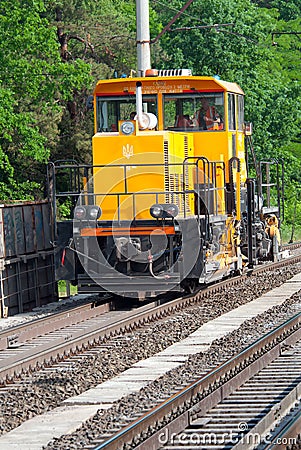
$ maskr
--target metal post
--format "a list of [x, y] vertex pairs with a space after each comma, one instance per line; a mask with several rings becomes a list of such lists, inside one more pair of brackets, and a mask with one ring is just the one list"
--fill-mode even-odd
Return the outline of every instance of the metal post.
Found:
[[270, 207], [271, 189], [270, 172], [270, 165], [269, 161], [266, 165], [266, 186], [267, 188], [266, 193], [266, 197], [267, 207], [271, 208]]
[[253, 228], [254, 220], [254, 182], [251, 178], [246, 180], [247, 188], [247, 219], [248, 241], [248, 252], [249, 268], [251, 269], [254, 267], [256, 255], [256, 244], [254, 241], [254, 226]]
[[150, 42], [149, 19], [149, 0], [136, 0], [136, 6], [137, 40], [137, 51], [138, 73], [139, 76], [144, 76], [146, 70], [151, 68], [150, 53]]
[[0, 318], [4, 318], [8, 317], [8, 306], [5, 305], [5, 301], [4, 284], [3, 274], [5, 267], [4, 258], [1, 258], [0, 261], [0, 286], [1, 306], [1, 310]]
[[66, 280], [66, 297], [69, 298], [70, 298], [71, 292], [70, 285], [70, 281], [68, 280]]
[[284, 220], [284, 210], [285, 206], [284, 199], [285, 192], [284, 190], [285, 186], [284, 173], [284, 162], [285, 161], [281, 160], [281, 204], [281, 212], [279, 212], [279, 216], [283, 222]]
[[17, 285], [17, 289], [18, 307], [18, 313], [22, 313], [24, 312], [23, 295], [22, 285], [21, 276], [21, 265], [20, 261], [17, 261], [15, 268], [16, 272], [15, 276], [16, 276]]
[[39, 288], [41, 285], [39, 278], [38, 258], [39, 257], [35, 257], [33, 263], [34, 261], [34, 270], [33, 268], [34, 274], [34, 279], [35, 277], [34, 283], [34, 287], [35, 297], [36, 307], [40, 307], [41, 305], [41, 299], [40, 292]]

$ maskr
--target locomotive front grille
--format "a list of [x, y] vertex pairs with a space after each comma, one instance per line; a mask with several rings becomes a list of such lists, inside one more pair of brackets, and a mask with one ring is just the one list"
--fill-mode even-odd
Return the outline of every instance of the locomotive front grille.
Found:
[[[185, 190], [189, 189], [189, 173], [188, 171], [189, 169], [187, 165], [184, 165], [184, 177], [183, 190]], [[189, 204], [189, 196], [186, 192], [183, 196], [183, 202], [182, 200], [184, 213], [186, 213], [190, 211]], [[188, 137], [184, 135], [184, 153], [185, 159], [188, 158], [189, 154], [188, 147]]]
[[[169, 149], [168, 140], [164, 140], [164, 186], [166, 194], [165, 195], [165, 202], [168, 203], [170, 202], [170, 196], [167, 192], [171, 191], [170, 190], [170, 186], [169, 167]], [[171, 189], [172, 190], [173, 190], [172, 186]]]

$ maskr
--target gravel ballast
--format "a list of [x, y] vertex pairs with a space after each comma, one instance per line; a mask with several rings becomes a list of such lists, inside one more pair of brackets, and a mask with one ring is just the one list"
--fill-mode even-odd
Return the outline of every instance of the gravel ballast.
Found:
[[[214, 295], [197, 306], [189, 308], [175, 315], [120, 337], [110, 340], [102, 347], [80, 357], [74, 357], [72, 362], [63, 367], [40, 372], [11, 389], [0, 392], [2, 411], [0, 426], [1, 434], [9, 431], [30, 418], [60, 405], [62, 401], [72, 396], [77, 395], [122, 372], [139, 360], [147, 358], [186, 337], [206, 322], [241, 305], [253, 300], [269, 290], [280, 285], [301, 270], [301, 265], [297, 264], [291, 267], [254, 275], [236, 286]], [[208, 351], [191, 357], [187, 363], [165, 375], [136, 394], [132, 394], [124, 398], [107, 411], [100, 410], [95, 418], [84, 425], [78, 433], [53, 441], [47, 446], [47, 450], [74, 448], [81, 448], [103, 431], [115, 426], [123, 418], [131, 417], [144, 406], [149, 407], [171, 391], [192, 380], [194, 376], [201, 374], [235, 353], [294, 313], [300, 304], [300, 295], [295, 295], [283, 304], [242, 325], [238, 330], [215, 342]]]

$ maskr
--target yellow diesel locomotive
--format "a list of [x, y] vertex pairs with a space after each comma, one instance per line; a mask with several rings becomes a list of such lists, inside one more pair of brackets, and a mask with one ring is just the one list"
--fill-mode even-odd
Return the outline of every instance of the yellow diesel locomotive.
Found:
[[[249, 269], [262, 260], [279, 258], [280, 238], [278, 225], [281, 214], [281, 180], [283, 168], [277, 161], [258, 163], [249, 156], [255, 154], [246, 150], [246, 142], [251, 142], [251, 130], [244, 120], [244, 93], [238, 85], [212, 77], [193, 76], [189, 70], [146, 70], [144, 77], [112, 79], [98, 82], [94, 92], [93, 100], [95, 132], [92, 143], [93, 161], [91, 165], [81, 165], [73, 161], [61, 161], [48, 165], [49, 190], [54, 214], [57, 249], [57, 278], [70, 280], [78, 285], [79, 292], [110, 292], [144, 299], [169, 291], [193, 291], [199, 286]], [[72, 205], [72, 217], [64, 220], [57, 218], [57, 205], [68, 202]], [[252, 161], [253, 165], [252, 178], [248, 172]]]

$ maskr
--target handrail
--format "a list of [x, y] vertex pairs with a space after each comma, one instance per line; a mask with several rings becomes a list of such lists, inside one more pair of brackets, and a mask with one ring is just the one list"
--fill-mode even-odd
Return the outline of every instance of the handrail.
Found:
[[[48, 169], [48, 176], [49, 184], [53, 185], [52, 194], [53, 213], [56, 217], [56, 199], [68, 197], [72, 199], [79, 199], [79, 204], [82, 204], [84, 197], [87, 201], [87, 204], [95, 203], [96, 199], [103, 196], [115, 196], [117, 201], [118, 215], [119, 215], [120, 200], [121, 196], [127, 195], [133, 197], [133, 219], [136, 215], [136, 197], [139, 195], [156, 195], [156, 203], [160, 194], [167, 195], [169, 199], [171, 194], [182, 197], [176, 201], [182, 203], [181, 212], [186, 219], [189, 210], [189, 206], [187, 206], [187, 194], [195, 194], [195, 187], [199, 193], [201, 183], [204, 196], [204, 200], [206, 207], [205, 215], [208, 217], [210, 213], [218, 214], [219, 203], [218, 200], [218, 191], [225, 190], [225, 163], [222, 161], [210, 161], [205, 157], [199, 156], [197, 157], [187, 157], [180, 163], [169, 163], [168, 166], [178, 168], [180, 177], [184, 178], [180, 181], [183, 189], [171, 190], [156, 190], [144, 191], [140, 193], [128, 191], [128, 186], [129, 168], [133, 167], [133, 163], [123, 164], [97, 165], [91, 164], [80, 164], [73, 160], [69, 160], [65, 161], [61, 160], [49, 164]], [[119, 192], [99, 192], [95, 193], [91, 192], [89, 188], [83, 192], [80, 185], [81, 173], [82, 171], [82, 178], [87, 181], [92, 179], [97, 170], [109, 170], [120, 169], [122, 172], [123, 189]], [[134, 166], [138, 170], [137, 175], [141, 175], [138, 168], [160, 168], [165, 169], [166, 163], [139, 163]], [[57, 183], [61, 174], [68, 178], [71, 185], [71, 190], [57, 189]], [[197, 220], [200, 221], [201, 209], [201, 200], [198, 194], [197, 201]], [[223, 182], [221, 186], [217, 186], [217, 176], [218, 170], [222, 170], [223, 176]], [[196, 169], [196, 179], [193, 181], [190, 174], [187, 171], [189, 167]], [[203, 173], [203, 182], [200, 181], [200, 173]], [[161, 175], [164, 176], [163, 170]]]

